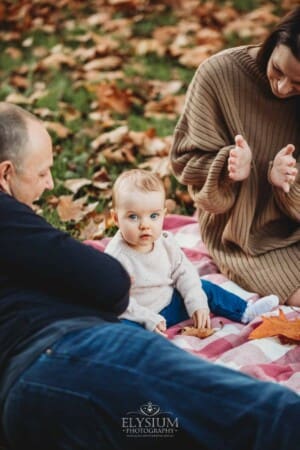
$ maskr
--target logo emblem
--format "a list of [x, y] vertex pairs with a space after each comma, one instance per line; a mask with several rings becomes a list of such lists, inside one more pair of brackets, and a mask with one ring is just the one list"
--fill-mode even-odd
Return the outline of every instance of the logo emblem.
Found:
[[143, 415], [149, 416], [153, 416], [157, 415], [160, 411], [160, 407], [159, 406], [154, 404], [150, 401], [148, 401], [148, 402], [140, 406], [140, 410]]

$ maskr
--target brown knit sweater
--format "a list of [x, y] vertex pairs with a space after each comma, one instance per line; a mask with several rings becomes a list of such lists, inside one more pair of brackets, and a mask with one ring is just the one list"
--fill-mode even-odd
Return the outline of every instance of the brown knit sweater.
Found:
[[[291, 142], [296, 146], [295, 156], [300, 170], [300, 96], [279, 100], [272, 93], [267, 79], [248, 52], [249, 47], [244, 46], [223, 51], [211, 57], [199, 66], [189, 87], [183, 112], [176, 127], [170, 158], [174, 173], [180, 182], [188, 186], [199, 212], [199, 219], [201, 235], [211, 255], [223, 273], [243, 287], [263, 295], [276, 293], [283, 303], [300, 285], [300, 174], [288, 194], [270, 184], [268, 177], [270, 163], [279, 150]], [[234, 145], [235, 134], [242, 134], [252, 150], [253, 158], [251, 173], [247, 179], [241, 182], [234, 182], [228, 178], [227, 163], [229, 151]]]

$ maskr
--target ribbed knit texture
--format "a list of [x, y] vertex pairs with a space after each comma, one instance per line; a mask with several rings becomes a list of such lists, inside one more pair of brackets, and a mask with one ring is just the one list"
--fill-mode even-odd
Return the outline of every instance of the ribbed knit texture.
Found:
[[[188, 185], [198, 210], [201, 235], [211, 255], [223, 273], [246, 289], [265, 295], [275, 292], [283, 303], [300, 285], [300, 174], [288, 194], [268, 182], [269, 163], [273, 160], [278, 151], [291, 142], [296, 148], [297, 166], [300, 170], [300, 96], [279, 100], [272, 93], [267, 79], [248, 52], [248, 47], [244, 46], [223, 51], [213, 56], [200, 65], [188, 89], [184, 110], [176, 128], [170, 156], [172, 168], [181, 183]], [[227, 163], [229, 151], [234, 145], [235, 134], [242, 134], [249, 144], [253, 154], [252, 170], [248, 178], [241, 182], [234, 182], [228, 178]]]

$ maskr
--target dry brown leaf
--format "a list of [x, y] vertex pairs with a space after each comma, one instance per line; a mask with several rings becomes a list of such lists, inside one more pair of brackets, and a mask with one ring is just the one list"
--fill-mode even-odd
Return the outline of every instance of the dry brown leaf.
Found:
[[95, 222], [93, 218], [90, 218], [87, 223], [81, 228], [79, 238], [81, 240], [88, 240], [99, 239], [103, 237], [106, 227], [104, 218], [100, 223]]
[[107, 170], [105, 167], [101, 167], [101, 169], [94, 173], [92, 177], [93, 182], [110, 182], [110, 178], [108, 174]]
[[152, 90], [151, 94], [154, 98], [155, 97], [159, 94], [162, 98], [163, 97], [170, 95], [174, 95], [178, 93], [182, 87], [183, 86], [183, 82], [179, 80], [172, 80], [167, 82], [159, 80], [151, 80], [150, 83]]
[[57, 207], [57, 211], [59, 216], [62, 221], [68, 221], [73, 220], [77, 222], [83, 218], [85, 214], [83, 210], [84, 208], [85, 198], [81, 198], [74, 201], [72, 195], [64, 195], [59, 197], [59, 201]]
[[106, 12], [100, 12], [89, 16], [88, 18], [87, 16], [86, 22], [89, 26], [93, 27], [104, 24], [105, 22], [111, 18], [111, 16]]
[[115, 6], [120, 6], [118, 7], [124, 6], [127, 8], [137, 8], [135, 7], [146, 5], [148, 2], [148, 0], [108, 0], [108, 4]]
[[205, 45], [197, 46], [193, 48], [187, 49], [185, 51], [183, 55], [179, 58], [179, 62], [183, 65], [192, 68], [197, 68], [199, 65], [201, 63], [219, 49], [219, 48], [218, 44], [217, 46], [212, 44], [207, 44]]
[[169, 158], [168, 156], [162, 157], [155, 156], [153, 157], [148, 159], [143, 163], [139, 164], [138, 167], [144, 169], [149, 169], [153, 172], [158, 174], [161, 178], [171, 175], [170, 163]]
[[159, 115], [168, 115], [169, 118], [178, 116], [182, 110], [185, 96], [166, 95], [165, 97], [158, 101], [152, 101], [148, 102], [145, 106], [145, 117], [148, 117], [156, 115], [159, 113]]
[[199, 338], [202, 339], [206, 338], [213, 334], [215, 331], [214, 329], [208, 328], [198, 328], [190, 326], [186, 326], [181, 329], [180, 334], [190, 336], [194, 336]]
[[135, 155], [135, 151], [133, 143], [127, 142], [129, 143], [125, 143], [122, 147], [118, 148], [113, 147], [115, 148], [110, 147], [106, 148], [102, 151], [102, 153], [108, 162], [113, 163], [128, 163], [135, 164], [136, 160]]
[[100, 110], [110, 109], [121, 114], [125, 114], [129, 112], [132, 103], [131, 94], [129, 91], [120, 89], [113, 83], [103, 83], [98, 85], [95, 89], [95, 93], [97, 97]]
[[214, 45], [215, 50], [220, 49], [221, 49], [224, 44], [224, 40], [222, 35], [221, 32], [209, 27], [205, 27], [198, 31], [196, 35], [196, 38], [198, 45], [207, 44]]
[[103, 133], [90, 144], [93, 149], [97, 149], [102, 145], [106, 143], [111, 143], [118, 144], [124, 141], [125, 138], [128, 134], [128, 126], [124, 125], [106, 133]]
[[233, 7], [223, 5], [221, 10], [215, 11], [214, 11], [212, 15], [213, 17], [219, 25], [223, 26], [230, 22], [234, 20], [238, 17], [238, 13]]
[[111, 185], [111, 181], [109, 176], [105, 167], [102, 167], [102, 168], [93, 174], [92, 181], [92, 186], [97, 188], [98, 189], [103, 190], [107, 190]]
[[131, 37], [132, 33], [132, 19], [122, 18], [119, 19], [114, 19], [106, 21], [102, 26], [103, 31], [110, 32], [114, 32], [119, 35], [117, 37], [121, 37], [125, 39]]
[[59, 201], [57, 207], [57, 211], [60, 218], [63, 222], [68, 221], [74, 220], [76, 223], [83, 219], [87, 215], [93, 211], [94, 211], [98, 204], [98, 202], [91, 203], [86, 205], [87, 198], [86, 196], [73, 201], [73, 195], [64, 195], [59, 197]]
[[120, 56], [115, 56], [111, 55], [113, 56], [108, 56], [100, 58], [95, 59], [83, 65], [83, 70], [87, 71], [96, 70], [110, 70], [115, 69], [121, 66], [122, 62], [122, 58], [118, 57]]
[[5, 49], [5, 53], [9, 55], [11, 58], [16, 60], [21, 58], [22, 57], [22, 53], [21, 50], [15, 47], [9, 47]]
[[155, 136], [153, 137], [149, 137], [146, 135], [144, 140], [143, 145], [140, 149], [140, 154], [144, 155], [145, 156], [165, 156], [169, 154], [171, 143], [172, 138], [170, 137], [163, 137], [165, 138]]
[[18, 105], [21, 104], [31, 104], [32, 102], [30, 98], [28, 98], [21, 94], [17, 93], [12, 93], [8, 95], [5, 100], [8, 102], [13, 103]]
[[279, 21], [279, 17], [273, 14], [273, 9], [274, 9], [273, 5], [269, 4], [268, 4], [256, 9], [255, 9], [247, 14], [246, 17], [252, 21], [257, 22], [265, 26], [268, 25], [272, 25], [278, 22]]
[[160, 56], [164, 56], [167, 50], [165, 46], [155, 39], [141, 39], [137, 40], [132, 40], [131, 42], [134, 48], [137, 55], [144, 55], [150, 53], [155, 53], [159, 55]]
[[152, 34], [154, 39], [160, 43], [161, 44], [165, 45], [170, 44], [178, 33], [178, 28], [175, 26], [164, 26], [160, 27], [156, 27]]
[[0, 33], [1, 40], [5, 42], [12, 41], [14, 40], [19, 41], [21, 37], [21, 33], [17, 31], [13, 31], [9, 32], [10, 31], [6, 31], [2, 33]]
[[79, 191], [81, 187], [92, 184], [91, 180], [84, 178], [72, 178], [74, 179], [69, 179], [64, 182], [64, 186], [68, 189], [75, 194]]
[[47, 129], [55, 132], [58, 137], [63, 138], [64, 138], [71, 134], [71, 130], [65, 126], [60, 123], [56, 122], [44, 121], [46, 122], [44, 122]]
[[18, 75], [13, 75], [10, 79], [11, 84], [16, 87], [22, 89], [27, 89], [29, 85], [29, 83], [28, 79], [22, 76]]
[[41, 60], [37, 65], [36, 68], [37, 70], [42, 69], [47, 69], [51, 67], [58, 69], [63, 65], [67, 65], [69, 67], [74, 67], [76, 63], [74, 58], [72, 56], [63, 54], [64, 53], [59, 53], [54, 53]]
[[282, 310], [280, 308], [279, 312], [279, 316], [262, 316], [262, 323], [251, 332], [248, 339], [255, 339], [267, 337], [278, 336], [286, 342], [300, 343], [300, 319], [288, 320]]

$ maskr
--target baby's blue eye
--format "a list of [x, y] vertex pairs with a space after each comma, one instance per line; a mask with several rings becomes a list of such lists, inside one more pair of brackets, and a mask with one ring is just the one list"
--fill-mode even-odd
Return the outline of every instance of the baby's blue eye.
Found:
[[130, 220], [136, 221], [138, 217], [136, 214], [131, 214], [128, 216]]
[[150, 218], [154, 220], [158, 218], [159, 216], [159, 214], [157, 213], [152, 213], [150, 216]]

